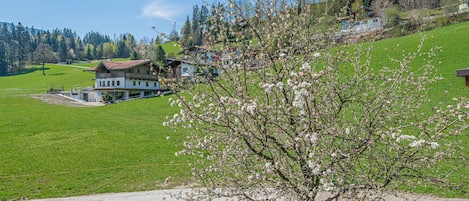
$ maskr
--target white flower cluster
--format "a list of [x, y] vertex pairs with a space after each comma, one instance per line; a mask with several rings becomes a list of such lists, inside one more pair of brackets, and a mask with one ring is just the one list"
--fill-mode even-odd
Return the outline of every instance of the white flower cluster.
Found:
[[274, 84], [268, 83], [259, 84], [261, 85], [261, 89], [262, 87], [266, 93], [270, 94], [272, 92], [272, 88], [276, 85]]
[[318, 52], [317, 52], [312, 55], [316, 58], [320, 58], [321, 56], [322, 55]]
[[300, 67], [300, 71], [302, 71], [306, 72], [311, 70], [311, 67], [309, 63], [305, 63], [301, 66], [303, 67]]
[[307, 143], [309, 141], [312, 145], [316, 144], [316, 143], [318, 140], [318, 133], [314, 132], [311, 134], [307, 133], [304, 135], [304, 139]]
[[300, 83], [297, 84], [299, 85], [292, 86], [293, 92], [294, 90], [294, 95], [293, 106], [297, 108], [303, 108], [306, 103], [305, 102], [305, 97], [306, 97], [310, 94], [309, 91], [310, 86], [311, 88], [311, 83], [304, 81]]
[[319, 175], [320, 173], [320, 165], [315, 163], [313, 160], [308, 160], [308, 166], [311, 170], [313, 175]]
[[170, 106], [173, 107], [177, 105], [177, 106], [181, 108], [182, 107], [182, 103], [181, 100], [177, 99], [169, 98], [168, 101], [170, 102]]
[[241, 104], [240, 102], [240, 112], [247, 112], [249, 114], [254, 115], [256, 111], [256, 109], [258, 105], [256, 101], [250, 101], [252, 102]]
[[335, 189], [335, 185], [332, 183], [325, 180], [327, 179], [322, 179], [324, 178], [320, 179], [320, 182], [323, 186], [322, 187], [324, 191], [330, 192], [334, 190]]
[[420, 147], [424, 145], [428, 145], [433, 149], [435, 149], [439, 147], [439, 144], [436, 142], [428, 142], [424, 140], [415, 140], [417, 141], [413, 141], [409, 146], [414, 147]]
[[415, 140], [416, 138], [415, 136], [407, 135], [402, 135], [398, 137], [397, 136], [396, 142], [399, 142], [403, 140]]
[[411, 147], [420, 147], [424, 145], [428, 145], [433, 149], [435, 149], [439, 147], [439, 144], [436, 142], [429, 142], [425, 140], [421, 139], [420, 140], [416, 140], [416, 137], [411, 135], [402, 135], [398, 137], [397, 136], [396, 142], [399, 142], [405, 140], [412, 140], [412, 142], [408, 145]]

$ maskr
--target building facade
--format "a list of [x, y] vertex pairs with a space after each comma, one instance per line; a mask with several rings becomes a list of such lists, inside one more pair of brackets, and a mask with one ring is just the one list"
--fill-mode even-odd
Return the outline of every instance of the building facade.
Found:
[[107, 62], [103, 61], [99, 63], [97, 67], [87, 70], [90, 71], [94, 71], [96, 75], [95, 78], [95, 83], [93, 89], [97, 97], [91, 98], [94, 100], [106, 102], [112, 102], [122, 100], [128, 100], [128, 99], [145, 97], [157, 95], [160, 89], [160, 83], [158, 79], [158, 68], [149, 60], [133, 60], [135, 61], [113, 62]]

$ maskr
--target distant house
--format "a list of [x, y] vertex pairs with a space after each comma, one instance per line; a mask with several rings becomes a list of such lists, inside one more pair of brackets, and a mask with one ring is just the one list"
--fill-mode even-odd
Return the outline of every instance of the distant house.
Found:
[[87, 70], [88, 71], [94, 71], [96, 75], [95, 78], [95, 82], [93, 90], [97, 93], [93, 100], [110, 102], [129, 99], [156, 95], [160, 90], [160, 83], [158, 79], [158, 68], [149, 60], [133, 60], [135, 61], [113, 62], [109, 62], [103, 61], [99, 63], [97, 67]]
[[201, 47], [194, 46], [187, 49], [183, 52], [181, 52], [184, 56], [184, 60], [180, 60], [168, 59], [168, 64], [177, 64], [177, 70], [173, 70], [173, 72], [178, 72], [178, 77], [184, 80], [188, 80], [195, 81], [197, 76], [204, 76], [209, 74], [213, 77], [218, 76], [219, 71], [218, 67], [220, 60], [220, 53], [213, 51], [205, 49]]
[[374, 17], [376, 18], [371, 18], [359, 21], [355, 21], [355, 22], [349, 19], [345, 18], [341, 20], [342, 22], [342, 32], [359, 34], [362, 33], [377, 31], [382, 30], [384, 27], [384, 22], [382, 18]]

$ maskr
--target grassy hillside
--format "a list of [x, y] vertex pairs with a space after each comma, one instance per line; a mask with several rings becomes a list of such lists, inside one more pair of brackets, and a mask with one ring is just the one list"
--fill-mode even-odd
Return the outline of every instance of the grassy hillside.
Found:
[[166, 57], [171, 58], [178, 57], [178, 56], [181, 51], [181, 49], [178, 43], [176, 42], [167, 42], [169, 43], [162, 44], [162, 48], [163, 48], [166, 54]]
[[[66, 89], [91, 86], [93, 74], [78, 68], [47, 65], [46, 76], [42, 76], [39, 69], [30, 73], [13, 76], [0, 77], [0, 173], [0, 200], [17, 199], [21, 197], [34, 198], [56, 197], [109, 192], [136, 191], [171, 187], [182, 183], [188, 176], [187, 158], [174, 157], [184, 137], [183, 132], [171, 130], [162, 126], [165, 117], [176, 112], [175, 108], [170, 108], [166, 97], [146, 99], [93, 108], [76, 108], [46, 104], [31, 98], [28, 94], [43, 93], [52, 86]], [[443, 50], [437, 57], [443, 62], [438, 68], [445, 79], [435, 84], [433, 88], [433, 95], [437, 100], [445, 90], [452, 96], [469, 96], [469, 88], [464, 87], [464, 79], [455, 77], [455, 69], [469, 67], [467, 52], [469, 45], [469, 22], [438, 29], [424, 34], [430, 36], [427, 45], [442, 46]], [[383, 58], [390, 54], [390, 49], [395, 46], [398, 50], [415, 48], [420, 38], [419, 34], [405, 37], [386, 40], [375, 43], [376, 50], [373, 54], [373, 62], [378, 66], [384, 66]], [[453, 197], [469, 197], [468, 192], [435, 189], [430, 186], [418, 187], [417, 192], [431, 193]], [[467, 130], [460, 138], [465, 142], [469, 142], [469, 132]], [[169, 177], [173, 178], [168, 187], [164, 180]], [[469, 169], [455, 176], [469, 175]], [[464, 152], [469, 156], [469, 146]], [[168, 135], [172, 140], [167, 140]]]
[[[443, 94], [448, 93], [448, 97], [469, 97], [469, 88], [465, 86], [464, 78], [456, 77], [456, 69], [469, 68], [468, 50], [469, 46], [469, 38], [467, 34], [469, 31], [469, 22], [466, 22], [450, 26], [419, 34], [412, 35], [401, 38], [397, 38], [381, 41], [375, 44], [376, 49], [373, 60], [379, 65], [385, 65], [385, 63], [380, 63], [381, 58], [385, 57], [389, 54], [394, 54], [389, 50], [394, 47], [398, 50], [406, 49], [404, 50], [415, 49], [423, 35], [428, 37], [425, 48], [433, 46], [441, 46], [442, 52], [437, 53], [437, 59], [442, 62], [438, 67], [439, 73], [444, 79], [432, 85], [431, 92], [432, 104], [436, 104], [440, 101], [448, 101], [443, 98]], [[443, 189], [438, 189], [430, 185], [423, 184], [412, 190], [421, 193], [430, 193], [443, 196], [456, 197], [464, 197], [469, 198], [469, 191], [466, 189], [455, 190]], [[466, 159], [469, 159], [469, 131], [467, 128], [456, 140], [462, 140], [464, 147], [464, 154]], [[466, 181], [469, 171], [469, 166], [464, 169], [453, 173], [451, 177], [456, 181]], [[450, 172], [452, 171], [452, 164], [440, 164]], [[406, 186], [402, 189], [409, 189]], [[460, 161], [454, 162], [460, 164]]]

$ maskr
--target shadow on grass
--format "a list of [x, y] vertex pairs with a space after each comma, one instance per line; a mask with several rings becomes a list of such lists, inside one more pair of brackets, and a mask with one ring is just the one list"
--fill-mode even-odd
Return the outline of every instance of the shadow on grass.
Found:
[[47, 74], [46, 72], [45, 76], [54, 76], [65, 75], [65, 73], [59, 73]]
[[[42, 67], [31, 67], [29, 68], [23, 69], [23, 70], [19, 72], [11, 73], [4, 75], [0, 75], [0, 77], [5, 77], [21, 75], [26, 74], [32, 73], [36, 71], [42, 71]], [[44, 70], [48, 70], [51, 68], [46, 68], [48, 67], [44, 68]], [[53, 74], [56, 75], [62, 74], [64, 73], [59, 73], [57, 74]], [[47, 76], [47, 73], [46, 74]]]

